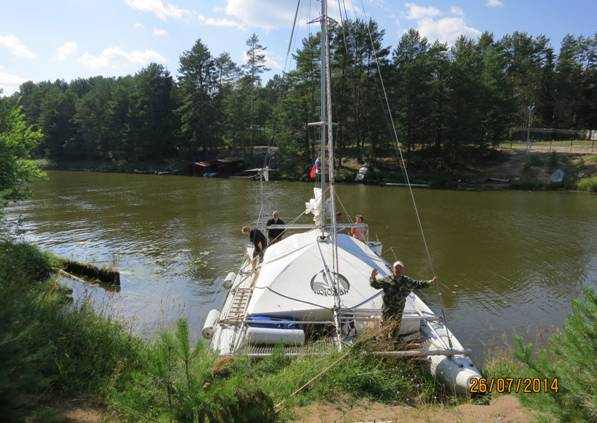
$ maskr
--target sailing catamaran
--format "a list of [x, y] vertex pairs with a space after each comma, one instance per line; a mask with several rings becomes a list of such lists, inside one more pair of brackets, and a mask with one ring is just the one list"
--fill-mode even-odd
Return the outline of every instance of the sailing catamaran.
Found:
[[[295, 224], [269, 226], [293, 233], [268, 247], [260, 264], [254, 266], [252, 262], [252, 247], [247, 248], [247, 257], [237, 273], [229, 272], [222, 285], [229, 290], [223, 308], [209, 311], [201, 334], [210, 341], [211, 348], [220, 355], [244, 354], [254, 358], [270, 355], [276, 345], [281, 345], [285, 354], [291, 356], [319, 353], [347, 348], [364, 332], [380, 326], [382, 310], [382, 293], [370, 286], [370, 274], [375, 269], [382, 277], [390, 274], [389, 264], [381, 257], [382, 243], [363, 241], [343, 233], [349, 228], [368, 229], [364, 223], [342, 224], [336, 221], [336, 196], [334, 184], [334, 152], [331, 96], [327, 1], [321, 0], [321, 26], [321, 100], [320, 121], [310, 125], [320, 128], [320, 155], [319, 186], [314, 188], [314, 198], [307, 202], [304, 214], [312, 215], [314, 224]], [[400, 335], [415, 334], [422, 346], [418, 353], [429, 361], [431, 373], [455, 391], [467, 393], [471, 378], [480, 377], [480, 373], [456, 338], [446, 326], [416, 294], [410, 293], [407, 299], [400, 328]], [[400, 356], [401, 351], [384, 351], [379, 355]]]

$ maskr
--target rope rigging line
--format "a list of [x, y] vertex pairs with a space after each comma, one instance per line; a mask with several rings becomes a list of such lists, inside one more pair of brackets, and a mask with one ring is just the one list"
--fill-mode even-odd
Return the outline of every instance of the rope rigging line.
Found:
[[301, 0], [297, 0], [297, 6], [294, 15], [293, 24], [290, 37], [288, 46], [286, 54], [284, 69], [284, 73], [286, 72], [288, 60], [292, 46], [295, 29], [298, 15], [300, 6]]
[[398, 150], [403, 171], [406, 180], [421, 236], [426, 252], [429, 265], [433, 275], [436, 276], [433, 261], [423, 227], [419, 211], [416, 203], [414, 194], [408, 173], [405, 160], [401, 149], [397, 131], [391, 109], [385, 85], [381, 71], [381, 68], [377, 54], [371, 31], [371, 25], [372, 21], [368, 17], [365, 10], [364, 1], [361, 0], [361, 6], [363, 17], [365, 18], [370, 42], [371, 43], [372, 55], [376, 64], [382, 90], [384, 97], [388, 115], [392, 128], [397, 150]]

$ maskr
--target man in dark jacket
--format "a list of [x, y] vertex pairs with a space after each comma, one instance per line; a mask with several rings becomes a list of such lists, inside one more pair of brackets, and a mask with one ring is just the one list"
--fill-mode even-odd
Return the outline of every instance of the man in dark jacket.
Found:
[[[267, 229], [269, 244], [272, 244], [279, 241], [284, 233], [284, 229], [272, 229]], [[272, 219], [269, 219], [266, 224], [266, 228], [272, 225], [283, 225], [286, 223], [279, 218], [279, 212], [275, 210], [272, 214]]]
[[392, 274], [384, 278], [378, 279], [377, 276], [378, 272], [374, 269], [371, 274], [370, 281], [371, 286], [376, 289], [383, 289], [383, 321], [385, 325], [391, 325], [391, 336], [394, 337], [398, 335], [402, 315], [407, 297], [412, 290], [426, 287], [437, 281], [436, 277], [428, 281], [420, 280], [415, 280], [405, 275], [404, 273], [406, 269], [402, 262], [396, 261], [392, 267]]
[[264, 252], [266, 248], [267, 244], [266, 238], [260, 230], [256, 228], [251, 229], [249, 226], [244, 226], [242, 229], [242, 233], [249, 236], [249, 241], [254, 245], [252, 260], [252, 264], [254, 268], [257, 256], [261, 261], [263, 258]]

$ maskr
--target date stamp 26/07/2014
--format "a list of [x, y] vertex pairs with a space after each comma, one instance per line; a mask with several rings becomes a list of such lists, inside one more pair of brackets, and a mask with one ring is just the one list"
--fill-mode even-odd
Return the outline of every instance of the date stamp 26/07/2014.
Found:
[[483, 378], [472, 378], [469, 387], [469, 393], [474, 394], [497, 393], [546, 393], [557, 394], [560, 388], [558, 377], [552, 378], [491, 378], [487, 379]]

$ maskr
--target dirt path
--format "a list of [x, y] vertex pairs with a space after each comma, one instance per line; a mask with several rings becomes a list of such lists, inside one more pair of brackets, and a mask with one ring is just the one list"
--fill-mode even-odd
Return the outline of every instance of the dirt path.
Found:
[[[532, 413], [521, 405], [516, 396], [504, 395], [493, 399], [489, 405], [463, 404], [455, 407], [449, 406], [426, 406], [416, 407], [387, 405], [375, 402], [363, 401], [356, 404], [317, 403], [295, 409], [295, 421], [307, 423], [352, 423], [363, 422], [387, 423], [402, 422], [427, 423], [431, 422], [444, 423], [452, 422], [469, 423], [485, 422], [490, 423], [523, 423], [530, 422], [535, 420]], [[61, 413], [64, 423], [95, 423], [118, 422], [114, 418], [100, 408], [85, 405], [81, 406], [64, 407]]]
[[355, 422], [369, 422], [373, 423], [390, 422], [460, 422], [464, 423], [489, 422], [512, 423], [529, 422], [534, 420], [532, 413], [521, 405], [518, 399], [513, 396], [499, 396], [491, 401], [489, 405], [464, 404], [456, 407], [428, 406], [421, 407], [393, 406], [363, 401], [354, 406], [323, 403], [312, 404], [295, 410], [296, 421], [308, 423]]

